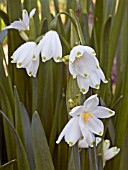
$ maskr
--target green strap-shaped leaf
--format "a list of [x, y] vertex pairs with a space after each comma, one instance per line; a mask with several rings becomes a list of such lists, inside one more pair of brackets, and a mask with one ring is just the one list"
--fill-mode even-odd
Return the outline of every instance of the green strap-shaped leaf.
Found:
[[119, 0], [118, 5], [118, 7], [112, 22], [111, 30], [110, 35], [109, 46], [108, 57], [109, 55], [108, 62], [107, 75], [108, 79], [111, 75], [112, 65], [116, 50], [119, 37], [120, 29], [121, 31], [122, 23], [123, 19], [122, 19], [124, 16], [126, 8], [128, 4], [128, 1], [126, 0]]
[[16, 160], [13, 160], [9, 162], [1, 166], [0, 165], [0, 170], [13, 170], [13, 164], [15, 164]]
[[8, 16], [4, 11], [0, 10], [0, 16], [3, 20], [6, 25], [10, 24], [9, 23], [9, 19]]
[[15, 86], [14, 87], [15, 104], [15, 127], [18, 133], [18, 135], [19, 135], [21, 140], [25, 147], [25, 145], [24, 134], [23, 127], [22, 112], [20, 102], [19, 96], [17, 90]]
[[30, 167], [31, 170], [35, 170], [35, 165], [34, 154], [32, 140], [31, 127], [29, 115], [27, 112], [27, 111], [24, 105], [21, 103], [22, 114], [23, 120], [24, 133], [25, 141], [26, 148], [26, 152], [28, 159]]
[[7, 125], [9, 125], [9, 127], [11, 130], [15, 140], [18, 151], [19, 165], [20, 170], [30, 170], [29, 163], [28, 165], [28, 160], [26, 154], [25, 149], [18, 134], [10, 121], [5, 114], [1, 111], [0, 112], [2, 115]]
[[36, 165], [36, 170], [54, 170], [54, 168], [53, 164], [52, 159], [49, 148], [43, 128], [41, 121], [37, 112], [36, 111], [33, 115], [32, 120], [32, 133], [33, 139], [34, 153]]

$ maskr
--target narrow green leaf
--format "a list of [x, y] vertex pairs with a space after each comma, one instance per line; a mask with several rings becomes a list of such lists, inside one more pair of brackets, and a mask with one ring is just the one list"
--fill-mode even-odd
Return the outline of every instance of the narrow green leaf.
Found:
[[9, 23], [9, 19], [8, 16], [4, 11], [0, 10], [0, 16], [3, 20], [6, 25], [10, 24]]
[[126, 8], [128, 4], [128, 1], [126, 0], [119, 0], [117, 11], [114, 17], [111, 28], [110, 37], [109, 44], [109, 48], [108, 57], [109, 55], [108, 61], [107, 76], [109, 78], [111, 73], [113, 60], [115, 55], [116, 50], [119, 37], [120, 29], [121, 31], [122, 22], [123, 20], [122, 19], [124, 16]]
[[13, 165], [16, 161], [17, 160], [13, 160], [9, 162], [1, 166], [0, 165], [0, 170], [13, 170]]
[[75, 170], [81, 170], [80, 158], [78, 146], [78, 143], [74, 145], [73, 148], [73, 154], [74, 160]]
[[32, 120], [32, 134], [33, 138], [34, 152], [35, 159], [36, 165], [36, 170], [54, 170], [54, 168], [50, 152], [47, 142], [44, 130], [43, 129], [41, 121], [37, 112], [36, 111], [33, 115]]
[[127, 170], [128, 168], [128, 160], [127, 162], [128, 154], [128, 129], [127, 131], [124, 142], [123, 147], [120, 149], [122, 149], [121, 152], [122, 153], [121, 156], [120, 165], [119, 170]]
[[72, 9], [70, 9], [70, 13], [75, 22], [75, 23], [77, 27], [78, 34], [80, 41], [82, 45], [85, 45], [85, 41], [84, 38], [80, 24], [78, 19], [76, 15]]
[[20, 138], [24, 146], [25, 146], [25, 141], [24, 136], [23, 125], [22, 112], [20, 102], [19, 96], [17, 90], [15, 86], [14, 87], [15, 104], [15, 127]]
[[9, 125], [10, 128], [14, 137], [15, 141], [17, 146], [19, 159], [20, 169], [23, 170], [30, 170], [26, 154], [25, 150], [20, 138], [12, 124], [5, 114], [1, 111], [0, 112], [5, 120], [6, 124]]
[[26, 152], [28, 159], [30, 167], [31, 170], [35, 170], [35, 165], [34, 154], [32, 140], [31, 127], [29, 115], [26, 110], [25, 106], [21, 103], [22, 114], [23, 120], [24, 133], [25, 141], [26, 148]]

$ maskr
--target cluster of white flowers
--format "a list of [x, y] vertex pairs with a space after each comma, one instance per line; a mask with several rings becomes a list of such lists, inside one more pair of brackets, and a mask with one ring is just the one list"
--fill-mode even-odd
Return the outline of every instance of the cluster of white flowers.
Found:
[[[72, 109], [68, 114], [72, 117], [62, 131], [56, 142], [58, 145], [64, 136], [66, 142], [71, 146], [75, 145], [78, 141], [78, 146], [81, 148], [93, 147], [95, 142], [96, 146], [101, 141], [101, 137], [95, 137], [95, 135], [102, 136], [104, 131], [104, 126], [102, 122], [99, 118], [108, 118], [114, 115], [115, 112], [105, 107], [99, 106], [99, 100], [97, 95], [93, 95], [87, 99], [82, 106], [77, 106]], [[40, 54], [43, 63], [53, 58], [55, 62], [62, 62], [62, 47], [61, 42], [58, 35], [56, 31], [48, 31], [43, 37], [38, 44], [32, 41], [28, 41], [22, 45], [15, 51], [11, 57], [12, 59], [12, 63], [16, 63], [17, 68], [25, 68], [29, 76], [36, 77], [39, 65], [40, 59]], [[105, 77], [103, 72], [100, 67], [95, 51], [91, 47], [87, 46], [78, 45], [73, 48], [70, 53], [69, 58], [69, 71], [72, 75], [76, 79], [81, 92], [84, 94], [88, 93], [89, 87], [99, 89], [101, 80], [105, 83], [108, 82]], [[15, 21], [4, 29], [17, 29], [19, 32], [29, 30], [29, 21], [31, 17], [35, 14], [35, 9], [33, 9], [28, 16], [28, 11], [23, 10], [22, 16], [22, 20]], [[120, 149], [116, 147], [109, 149], [110, 143], [109, 139], [103, 142], [103, 164], [105, 167], [105, 162], [113, 157], [118, 153]], [[27, 37], [23, 39], [28, 39]]]
[[[72, 109], [69, 113], [70, 117], [71, 115], [72, 117], [66, 125], [60, 134], [56, 142], [58, 145], [64, 136], [65, 141], [71, 146], [75, 145], [78, 141], [78, 147], [80, 148], [84, 148], [93, 147], [95, 143], [96, 145], [96, 147], [101, 140], [101, 138], [99, 137], [95, 137], [95, 135], [102, 136], [104, 131], [104, 126], [102, 122], [99, 118], [110, 118], [110, 117], [115, 115], [115, 112], [108, 108], [100, 106], [98, 106], [99, 102], [99, 100], [96, 93], [96, 95], [93, 95], [86, 100], [82, 106], [77, 106]], [[112, 158], [119, 153], [120, 149], [116, 147], [112, 147], [111, 149], [108, 149], [110, 145], [110, 141], [109, 140], [105, 140], [104, 142], [103, 140], [103, 166], [105, 166], [106, 161]]]

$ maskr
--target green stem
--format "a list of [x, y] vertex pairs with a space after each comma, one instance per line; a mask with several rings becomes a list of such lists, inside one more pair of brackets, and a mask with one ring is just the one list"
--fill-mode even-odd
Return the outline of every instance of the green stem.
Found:
[[37, 86], [37, 78], [32, 78], [32, 113], [34, 113], [37, 109], [37, 89], [38, 91]]

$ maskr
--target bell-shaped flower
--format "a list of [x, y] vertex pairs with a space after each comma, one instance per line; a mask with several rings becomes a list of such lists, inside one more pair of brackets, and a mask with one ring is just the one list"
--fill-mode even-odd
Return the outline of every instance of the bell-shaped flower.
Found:
[[77, 106], [72, 109], [69, 113], [72, 117], [62, 131], [56, 143], [59, 143], [62, 139], [64, 137], [66, 142], [71, 146], [73, 145], [82, 137], [87, 140], [88, 144], [91, 146], [94, 141], [95, 141], [95, 136], [92, 134], [95, 134], [101, 136], [103, 135], [104, 130], [104, 126], [101, 120], [98, 119], [101, 118], [108, 118], [114, 115], [115, 113], [115, 112], [105, 107], [99, 106], [98, 107], [99, 101], [97, 95], [93, 95], [87, 99], [82, 106]]
[[48, 31], [44, 36], [40, 42], [39, 44], [41, 51], [41, 55], [43, 63], [44, 62], [51, 59], [52, 58], [53, 58], [55, 62], [60, 62], [62, 59], [62, 47], [61, 42], [59, 38], [59, 36], [56, 31]]
[[[39, 65], [39, 51], [37, 50], [37, 46], [35, 42], [27, 42], [25, 43], [18, 48], [13, 54], [11, 57], [12, 59], [12, 63], [16, 63], [17, 68], [25, 68], [29, 76], [37, 77], [36, 76], [36, 75]], [[36, 61], [35, 59], [36, 57]]]
[[15, 29], [20, 31], [24, 31], [28, 29], [29, 27], [29, 20], [31, 16], [32, 18], [35, 13], [36, 9], [35, 8], [33, 9], [32, 10], [28, 16], [28, 12], [24, 9], [22, 12], [22, 19], [18, 20], [20, 21], [15, 21], [8, 26], [7, 26], [3, 29]]
[[105, 83], [107, 83], [108, 82], [105, 77], [104, 74], [99, 65], [99, 63], [96, 57], [96, 53], [95, 52], [91, 47], [87, 46], [78, 45], [71, 50], [69, 58], [69, 70], [70, 72], [73, 76], [73, 78], [77, 78], [77, 82], [81, 92], [84, 94], [86, 94], [88, 91], [90, 86], [91, 87], [97, 89], [99, 89], [101, 80]]
[[103, 143], [103, 168], [105, 166], [106, 162], [107, 161], [111, 159], [119, 153], [120, 149], [120, 148], [115, 147], [109, 148], [110, 146], [110, 140], [104, 140]]

